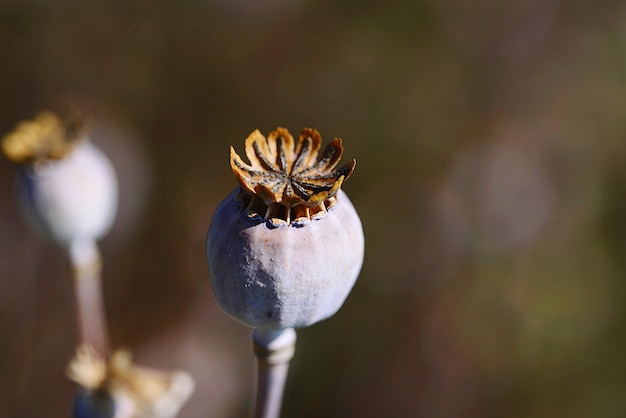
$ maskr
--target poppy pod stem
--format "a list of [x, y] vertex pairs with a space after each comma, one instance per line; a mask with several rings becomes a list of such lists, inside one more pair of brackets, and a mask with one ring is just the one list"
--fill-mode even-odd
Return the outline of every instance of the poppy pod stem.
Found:
[[108, 337], [107, 326], [102, 289], [101, 271], [102, 265], [101, 256], [95, 241], [87, 240], [74, 243], [69, 247], [70, 260], [73, 278], [76, 301], [76, 312], [81, 342], [90, 346], [102, 357], [106, 356], [108, 349]]
[[271, 330], [255, 329], [252, 336], [253, 340], [253, 349], [258, 363], [257, 394], [254, 418], [279, 418], [285, 384], [287, 378], [289, 363], [295, 352], [296, 333], [293, 328], [279, 330]]

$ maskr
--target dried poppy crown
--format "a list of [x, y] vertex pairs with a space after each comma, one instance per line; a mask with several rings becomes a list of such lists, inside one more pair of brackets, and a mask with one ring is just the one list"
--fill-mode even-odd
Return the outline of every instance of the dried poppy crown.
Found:
[[41, 111], [34, 120], [24, 121], [18, 124], [15, 129], [4, 137], [2, 141], [2, 149], [8, 158], [16, 162], [30, 162], [44, 160], [55, 160], [62, 159], [72, 151], [80, 138], [84, 127], [84, 118], [76, 112], [70, 113], [65, 117], [61, 117], [49, 111]]
[[258, 129], [251, 133], [245, 141], [245, 152], [251, 164], [245, 164], [231, 145], [230, 152], [230, 161], [231, 167], [239, 182], [242, 190], [236, 199], [241, 203], [246, 216], [250, 218], [261, 218], [275, 226], [295, 225], [300, 226], [326, 215], [327, 211], [337, 203], [337, 194], [342, 184], [352, 173], [357, 162], [353, 159], [340, 168], [335, 169], [343, 153], [341, 138], [336, 138], [327, 145], [319, 159], [318, 155], [322, 140], [317, 130], [310, 128], [303, 129], [296, 142], [287, 129], [278, 127], [265, 138]]

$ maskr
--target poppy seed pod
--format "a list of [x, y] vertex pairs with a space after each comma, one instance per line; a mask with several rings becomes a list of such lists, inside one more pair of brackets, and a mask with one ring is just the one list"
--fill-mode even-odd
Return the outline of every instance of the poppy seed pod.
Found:
[[304, 327], [332, 316], [343, 304], [358, 277], [364, 257], [364, 237], [360, 219], [348, 197], [340, 188], [353, 171], [356, 163], [354, 159], [341, 168], [334, 169], [342, 155], [341, 139], [335, 138], [317, 158], [322, 139], [315, 129], [304, 129], [296, 142], [285, 128], [278, 128], [266, 138], [257, 130], [246, 139], [245, 150], [250, 164], [244, 163], [231, 146], [230, 164], [240, 184], [218, 207], [213, 217], [206, 241], [207, 261], [214, 295], [222, 308], [236, 319], [252, 327], [263, 329], [280, 329]]
[[[75, 398], [74, 407], [74, 418], [88, 417], [93, 418], [175, 418], [195, 389], [195, 381], [188, 373], [178, 370], [166, 371], [138, 366], [133, 362], [131, 353], [126, 350], [117, 350], [107, 358], [100, 357], [90, 346], [84, 345], [79, 347], [66, 372], [69, 378], [79, 384], [82, 388]], [[115, 413], [110, 415], [104, 413]]]
[[4, 138], [2, 145], [4, 152], [10, 159], [24, 164], [17, 179], [20, 200], [29, 219], [37, 229], [56, 242], [68, 247], [84, 242], [93, 242], [106, 234], [114, 221], [117, 209], [117, 181], [114, 169], [107, 156], [87, 140], [83, 133], [83, 123], [81, 118], [61, 118], [50, 112], [42, 112], [32, 121], [23, 122]]

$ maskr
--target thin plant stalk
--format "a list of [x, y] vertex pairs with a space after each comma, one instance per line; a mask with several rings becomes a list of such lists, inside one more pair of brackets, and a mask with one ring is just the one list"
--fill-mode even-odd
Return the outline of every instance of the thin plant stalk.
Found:
[[94, 241], [84, 241], [73, 244], [70, 248], [70, 260], [72, 269], [77, 309], [77, 319], [81, 342], [90, 346], [105, 359], [108, 349], [108, 331], [102, 291], [101, 275], [102, 261], [97, 245]]
[[280, 414], [284, 389], [288, 373], [289, 363], [295, 352], [296, 333], [293, 327], [281, 330], [268, 330], [254, 329], [253, 334], [253, 348], [258, 364], [257, 394], [254, 418], [278, 418]]

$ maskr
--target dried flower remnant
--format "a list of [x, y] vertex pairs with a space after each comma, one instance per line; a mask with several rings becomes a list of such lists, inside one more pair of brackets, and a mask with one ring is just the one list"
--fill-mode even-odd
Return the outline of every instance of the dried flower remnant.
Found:
[[[181, 371], [168, 372], [141, 367], [133, 364], [130, 352], [126, 350], [119, 350], [115, 352], [106, 360], [87, 345], [82, 345], [77, 351], [75, 358], [70, 363], [67, 370], [68, 377], [80, 385], [86, 393], [94, 395], [90, 399], [94, 402], [98, 401], [103, 393], [110, 394], [115, 404], [115, 417], [144, 418], [171, 418], [175, 417], [192, 393], [195, 386], [194, 380], [188, 373]], [[92, 407], [88, 401], [82, 402], [81, 407], [86, 408]]]
[[8, 158], [19, 163], [47, 160], [59, 160], [70, 154], [82, 137], [80, 133], [84, 132], [85, 120], [81, 114], [75, 111], [61, 117], [50, 111], [42, 111], [32, 120], [20, 122], [14, 130], [3, 137], [2, 142], [2, 150]]
[[309, 128], [303, 129], [296, 142], [286, 128], [278, 128], [266, 138], [256, 129], [245, 141], [245, 152], [251, 164], [246, 164], [231, 146], [230, 153], [230, 165], [241, 186], [242, 190], [237, 199], [243, 205], [246, 215], [250, 218], [261, 218], [276, 226], [301, 225], [324, 216], [330, 208], [336, 204], [336, 196], [342, 184], [352, 173], [357, 163], [354, 159], [338, 169], [334, 169], [341, 158], [343, 151], [341, 139], [336, 138], [326, 146], [320, 158], [318, 156], [322, 140], [317, 130]]

